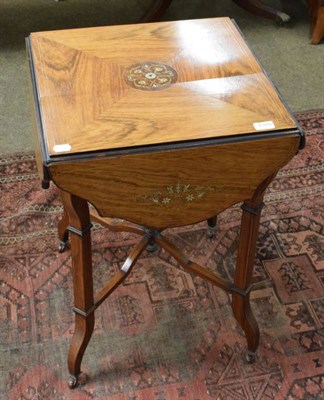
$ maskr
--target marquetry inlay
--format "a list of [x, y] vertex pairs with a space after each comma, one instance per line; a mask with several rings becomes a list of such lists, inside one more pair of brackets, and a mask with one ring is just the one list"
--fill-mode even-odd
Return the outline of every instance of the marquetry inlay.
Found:
[[136, 89], [145, 90], [157, 90], [164, 89], [168, 87], [177, 81], [177, 72], [173, 68], [166, 64], [155, 62], [145, 62], [130, 66], [124, 73], [124, 78], [127, 84], [131, 86]]
[[151, 203], [162, 206], [168, 206], [175, 207], [182, 205], [186, 203], [188, 204], [199, 200], [206, 196], [207, 194], [212, 192], [216, 192], [220, 190], [217, 186], [204, 186], [198, 185], [182, 184], [178, 182], [178, 183], [174, 185], [170, 185], [165, 187], [160, 190], [155, 191], [148, 194], [137, 196], [134, 198], [135, 202], [148, 201]]
[[114, 26], [31, 33], [32, 59], [34, 67], [45, 145], [49, 158], [90, 152], [155, 145], [232, 136], [295, 128], [296, 124], [285, 108], [272, 85], [233, 23], [229, 18], [213, 18], [205, 20], [172, 21], [154, 24], [134, 24], [130, 26]]

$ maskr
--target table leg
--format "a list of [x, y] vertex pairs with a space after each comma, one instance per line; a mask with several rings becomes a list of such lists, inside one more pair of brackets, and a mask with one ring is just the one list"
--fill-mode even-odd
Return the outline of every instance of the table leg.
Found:
[[311, 29], [311, 44], [317, 44], [321, 41], [324, 36], [324, 2], [320, 3], [318, 1], [317, 8], [310, 9]]
[[289, 22], [290, 18], [290, 16], [285, 13], [275, 9], [269, 6], [267, 6], [258, 0], [233, 0], [235, 3], [247, 11], [254, 14], [259, 15], [263, 17], [268, 18], [275, 20], [278, 24], [283, 24]]
[[94, 305], [91, 250], [91, 238], [90, 231], [91, 225], [88, 205], [86, 201], [78, 197], [62, 191], [61, 195], [64, 206], [69, 219], [69, 225], [68, 229], [71, 237], [72, 269], [73, 273], [74, 300], [75, 324], [75, 331], [70, 346], [68, 358], [69, 378], [68, 383], [71, 388], [76, 386], [81, 369], [80, 369], [83, 356], [94, 329]]
[[154, 22], [159, 21], [161, 17], [165, 12], [170, 5], [172, 1], [173, 0], [152, 0], [152, 1], [151, 5], [149, 9], [141, 19], [140, 22]]
[[217, 216], [213, 216], [207, 220], [208, 227], [206, 228], [208, 229], [207, 232], [209, 238], [213, 238], [215, 236], [216, 230], [217, 220]]
[[59, 247], [59, 251], [60, 253], [64, 251], [66, 249], [69, 235], [68, 227], [69, 223], [68, 215], [64, 207], [63, 215], [61, 219], [58, 224], [58, 234], [60, 242]]
[[239, 289], [241, 293], [232, 293], [232, 307], [234, 315], [244, 332], [246, 337], [248, 347], [247, 360], [253, 363], [259, 343], [259, 328], [250, 305], [250, 294], [257, 241], [261, 211], [263, 207], [263, 194], [275, 175], [266, 179], [260, 186], [255, 193], [254, 197], [250, 200], [245, 201], [242, 207], [243, 212], [241, 226], [235, 275], [234, 282], [235, 287]]

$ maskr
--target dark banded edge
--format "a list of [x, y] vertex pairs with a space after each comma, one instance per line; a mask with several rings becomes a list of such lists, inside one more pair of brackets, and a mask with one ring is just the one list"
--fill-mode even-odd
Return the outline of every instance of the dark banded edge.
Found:
[[71, 226], [68, 226], [67, 229], [68, 231], [77, 235], [81, 237], [83, 237], [92, 227], [93, 226], [92, 223], [90, 223], [82, 230], [80, 230]]

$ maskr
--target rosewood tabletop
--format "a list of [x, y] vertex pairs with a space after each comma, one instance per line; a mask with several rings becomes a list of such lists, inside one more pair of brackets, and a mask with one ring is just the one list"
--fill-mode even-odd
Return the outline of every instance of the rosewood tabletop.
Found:
[[[36, 123], [35, 144], [39, 173], [45, 188], [52, 180], [60, 189], [65, 211], [59, 226], [61, 250], [65, 249], [69, 235], [72, 255], [76, 324], [69, 354], [70, 387], [76, 386], [83, 355], [92, 334], [95, 310], [127, 276], [146, 247], [153, 251], [157, 245], [171, 253], [182, 267], [208, 280], [231, 294], [234, 315], [246, 334], [249, 360], [253, 361], [259, 341], [258, 327], [249, 305], [255, 249], [263, 194], [278, 170], [290, 160], [304, 143], [303, 133], [233, 21], [228, 18], [209, 19], [78, 29], [32, 33], [27, 40]], [[164, 229], [208, 220], [208, 235], [213, 235], [216, 228], [216, 214], [237, 202], [243, 202], [242, 223], [234, 283], [225, 279], [186, 258], [162, 233]], [[99, 292], [93, 294], [91, 250], [90, 220], [95, 220], [114, 230], [124, 230], [139, 234], [141, 238], [121, 269]]]

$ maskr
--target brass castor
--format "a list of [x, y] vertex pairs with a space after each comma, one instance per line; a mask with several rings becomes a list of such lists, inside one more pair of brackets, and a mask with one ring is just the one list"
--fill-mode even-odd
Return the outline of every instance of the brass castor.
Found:
[[76, 387], [78, 382], [78, 377], [74, 375], [70, 374], [68, 378], [68, 385], [70, 389], [72, 389]]
[[64, 252], [67, 247], [68, 241], [60, 241], [58, 250], [60, 254], [61, 253]]
[[255, 352], [248, 350], [246, 354], [246, 359], [248, 363], [253, 363], [255, 360], [256, 356], [256, 352]]

